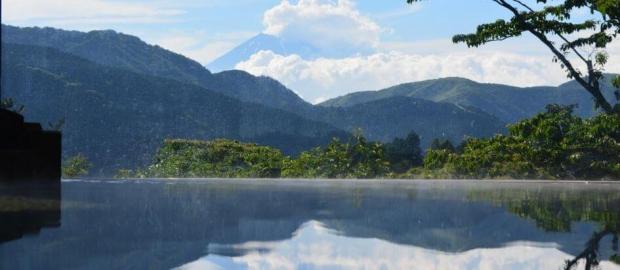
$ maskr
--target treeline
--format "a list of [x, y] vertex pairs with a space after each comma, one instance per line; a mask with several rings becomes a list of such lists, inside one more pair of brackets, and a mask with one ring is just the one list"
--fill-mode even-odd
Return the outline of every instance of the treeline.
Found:
[[397, 172], [403, 173], [411, 168], [422, 164], [422, 154], [419, 138], [414, 132], [404, 139], [396, 139], [392, 144], [384, 144], [368, 141], [358, 133], [345, 142], [334, 138], [326, 147], [318, 147], [302, 153], [296, 158], [287, 157], [280, 151], [270, 147], [224, 139], [209, 141], [181, 140], [166, 140], [156, 155], [153, 164], [144, 169], [134, 171], [122, 170], [116, 175], [120, 178], [168, 178], [172, 177], [187, 178], [213, 177], [232, 178], [369, 178], [387, 177]]
[[458, 178], [484, 179], [495, 178], [530, 179], [620, 179], [620, 117], [604, 114], [585, 120], [573, 115], [573, 108], [552, 105], [543, 113], [510, 126], [508, 135], [500, 135], [487, 139], [468, 139], [456, 147], [448, 141], [435, 140], [424, 156], [420, 146], [420, 137], [414, 133], [386, 144], [369, 141], [358, 131], [349, 139], [344, 141], [334, 139], [326, 147], [318, 147], [292, 158], [273, 148], [223, 139], [208, 141], [166, 140], [158, 152], [152, 165], [136, 171], [121, 170], [117, 177], [156, 178], [182, 177], [295, 178]]
[[508, 135], [498, 135], [489, 139], [468, 139], [455, 150], [431, 150], [426, 154], [423, 167], [417, 171], [421, 178], [475, 178], [479, 179], [496, 178], [527, 179], [597, 179], [620, 180], [620, 116], [611, 114], [601, 114], [590, 119], [582, 119], [573, 115], [573, 106], [565, 106], [549, 105], [546, 111], [530, 119], [524, 120], [508, 127], [509, 131]]

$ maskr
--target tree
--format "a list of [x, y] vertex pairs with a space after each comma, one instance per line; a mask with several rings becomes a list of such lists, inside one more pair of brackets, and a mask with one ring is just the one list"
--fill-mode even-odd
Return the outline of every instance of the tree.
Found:
[[422, 164], [422, 152], [420, 146], [420, 137], [415, 132], [411, 132], [404, 139], [400, 138], [396, 138], [390, 143], [385, 145], [385, 153], [388, 160], [389, 160], [392, 171], [398, 173], [403, 173], [411, 168]]
[[368, 142], [362, 135], [358, 129], [346, 144], [335, 138], [324, 148], [318, 147], [300, 154], [298, 158], [294, 160], [286, 160], [282, 173], [283, 177], [306, 178], [373, 178], [385, 176], [389, 171], [389, 162], [385, 156], [384, 146], [377, 142]]
[[[522, 0], [490, 0], [512, 13], [512, 18], [508, 21], [499, 19], [495, 22], [479, 25], [475, 33], [457, 35], [452, 38], [454, 43], [465, 43], [470, 47], [477, 47], [490, 42], [500, 41], [520, 36], [524, 33], [530, 33], [551, 50], [554, 56], [554, 62], [559, 62], [569, 77], [575, 80], [588, 92], [593, 96], [596, 107], [607, 113], [615, 113], [620, 114], [620, 92], [616, 89], [616, 105], [614, 106], [603, 95], [599, 81], [603, 76], [604, 67], [608, 60], [608, 56], [604, 49], [614, 40], [620, 31], [620, 0], [536, 0], [536, 4], [542, 4], [546, 7], [535, 9], [534, 5], [529, 5]], [[572, 16], [574, 11], [588, 9], [592, 19], [576, 22]], [[614, 80], [615, 87], [620, 87], [620, 76]], [[584, 65], [587, 71], [583, 74], [578, 65]], [[410, 4], [421, 0], [406, 0]], [[552, 2], [561, 2], [554, 5], [546, 5]], [[584, 52], [588, 48], [592, 50], [588, 53]], [[575, 58], [569, 58], [570, 54], [574, 54]], [[554, 40], [559, 39], [559, 43]]]
[[63, 178], [74, 178], [84, 176], [89, 174], [89, 171], [92, 165], [84, 155], [79, 154], [64, 162], [62, 169]]
[[585, 120], [573, 115], [572, 106], [548, 105], [547, 111], [509, 126], [509, 134], [499, 135], [486, 139], [471, 139], [467, 140], [461, 153], [455, 153], [444, 150], [430, 150], [425, 157], [424, 166], [426, 170], [445, 170], [450, 175], [466, 178], [500, 178], [509, 177], [515, 179], [620, 179], [620, 119], [617, 115], [603, 114]]
[[279, 150], [264, 146], [225, 139], [217, 139], [210, 141], [180, 140], [166, 140], [155, 156], [154, 163], [142, 172], [138, 171], [132, 175], [128, 171], [119, 172], [119, 177], [161, 177], [165, 178], [174, 177], [219, 177], [268, 178], [281, 177], [282, 164], [285, 157]]
[[452, 153], [456, 152], [456, 149], [449, 139], [437, 139], [437, 138], [433, 140], [430, 147], [431, 150], [445, 150]]
[[23, 113], [24, 111], [24, 106], [22, 105], [17, 106], [13, 100], [14, 99], [8, 98], [6, 99], [1, 99], [0, 102], [0, 109], [3, 109], [10, 110], [19, 114]]

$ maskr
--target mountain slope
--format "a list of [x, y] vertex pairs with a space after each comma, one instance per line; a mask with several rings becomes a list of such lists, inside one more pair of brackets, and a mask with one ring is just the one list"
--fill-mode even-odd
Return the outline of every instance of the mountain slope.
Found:
[[[561, 104], [578, 104], [579, 106], [576, 110], [577, 114], [586, 117], [592, 116], [596, 114], [591, 97], [575, 82], [570, 82], [557, 87], [534, 87], [522, 88], [498, 84], [492, 84], [478, 83], [470, 80], [459, 78], [445, 78], [439, 79], [403, 84], [377, 91], [357, 92], [326, 101], [319, 106], [328, 107], [345, 107], [385, 98], [401, 96], [419, 98], [439, 102], [446, 102], [462, 106], [469, 106], [478, 108], [499, 118], [503, 121], [510, 123], [532, 116], [539, 112], [543, 111], [546, 105], [554, 103]], [[608, 82], [605, 86], [605, 94], [611, 100], [613, 96], [613, 88]]]
[[99, 173], [109, 174], [120, 168], [130, 168], [147, 164], [164, 138], [208, 139], [222, 137], [258, 142], [266, 142], [290, 154], [325, 143], [334, 136], [343, 137], [345, 133], [326, 124], [308, 120], [291, 113], [251, 103], [245, 103], [191, 84], [184, 84], [174, 80], [150, 76], [99, 65], [84, 59], [49, 48], [23, 45], [2, 44], [2, 84], [3, 94], [26, 106], [25, 116], [28, 120], [45, 123], [65, 120], [63, 143], [65, 157], [82, 152], [95, 164]]
[[414, 98], [397, 96], [368, 102], [348, 107], [332, 108], [322, 111], [321, 120], [346, 130], [361, 128], [369, 139], [387, 142], [392, 140], [396, 137], [405, 137], [410, 131], [414, 131], [420, 135], [422, 148], [427, 148], [433, 139], [438, 138], [449, 139], [453, 142], [457, 143], [468, 137], [487, 137], [504, 131], [506, 125], [494, 117], [474, 108], [463, 108], [447, 103], [440, 103]]
[[99, 64], [119, 68], [127, 69], [134, 72], [149, 75], [175, 79], [190, 83], [200, 84], [211, 79], [211, 73], [198, 63], [190, 59], [166, 50], [158, 46], [152, 46], [145, 43], [136, 37], [115, 32], [111, 30], [85, 32], [59, 30], [51, 28], [28, 27], [24, 28], [2, 25], [2, 32], [3, 42], [9, 43], [50, 47], [75, 55]]
[[93, 31], [86, 33], [74, 31], [68, 31], [51, 28], [40, 28], [36, 27], [24, 28], [2, 25], [3, 42], [10, 43], [50, 47], [109, 67], [125, 69], [138, 73], [171, 79], [186, 83], [192, 83], [243, 101], [257, 103], [274, 108], [296, 113], [298, 108], [310, 109], [312, 105], [303, 100], [293, 92], [276, 81], [266, 77], [256, 77], [242, 71], [231, 71], [220, 74], [214, 74], [195, 61], [157, 46], [149, 45], [136, 37], [112, 31]]
[[302, 99], [289, 89], [276, 80], [269, 77], [263, 76], [256, 77], [244, 71], [232, 70], [213, 74], [214, 80], [210, 84], [209, 89], [219, 89], [224, 92], [235, 92], [234, 97], [243, 101], [259, 104], [274, 108], [280, 109], [297, 114], [304, 117], [313, 110], [313, 106]]

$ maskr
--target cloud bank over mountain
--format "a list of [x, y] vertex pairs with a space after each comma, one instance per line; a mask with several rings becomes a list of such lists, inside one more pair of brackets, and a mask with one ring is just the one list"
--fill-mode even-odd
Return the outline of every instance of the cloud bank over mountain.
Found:
[[[327, 99], [357, 91], [379, 89], [400, 83], [445, 77], [463, 77], [482, 82], [509, 84], [519, 86], [558, 85], [568, 80], [558, 64], [552, 62], [551, 55], [539, 44], [531, 38], [524, 38], [510, 42], [477, 49], [470, 49], [447, 42], [414, 41], [399, 43], [384, 39], [391, 32], [369, 17], [357, 10], [355, 3], [348, 0], [332, 1], [310, 0], [302, 0], [295, 4], [286, 0], [265, 12], [263, 20], [265, 28], [264, 33], [286, 40], [294, 40], [322, 50], [321, 57], [307, 57], [307, 54], [288, 51], [284, 53], [273, 50], [267, 46], [261, 50], [260, 45], [254, 44], [254, 53], [246, 59], [238, 62], [234, 67], [253, 74], [270, 76], [282, 82], [309, 102], [317, 103]], [[424, 8], [418, 7], [407, 16], [415, 16], [415, 12], [423, 12]], [[614, 71], [615, 66], [610, 66], [610, 70]]]
[[265, 75], [270, 76], [282, 82], [290, 88], [295, 90], [305, 99], [316, 104], [330, 98], [361, 90], [375, 90], [406, 82], [417, 81], [442, 77], [463, 77], [482, 82], [506, 83], [512, 85], [528, 86], [552, 84], [557, 85], [567, 80], [559, 67], [547, 58], [514, 54], [494, 53], [475, 53], [433, 54], [423, 55], [402, 53], [394, 51], [386, 53], [377, 53], [367, 56], [361, 56], [338, 59], [330, 59], [322, 58], [314, 60], [306, 60], [296, 55], [285, 56], [276, 54], [270, 51], [261, 51], [246, 61], [239, 63], [236, 67], [256, 75]]

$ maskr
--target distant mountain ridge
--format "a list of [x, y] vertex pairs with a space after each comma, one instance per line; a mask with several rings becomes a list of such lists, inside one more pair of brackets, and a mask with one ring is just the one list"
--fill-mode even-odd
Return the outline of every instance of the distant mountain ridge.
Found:
[[[438, 102], [446, 102], [461, 106], [475, 107], [499, 118], [506, 123], [512, 123], [532, 116], [544, 110], [546, 104], [561, 104], [568, 105], [577, 104], [576, 113], [583, 117], [590, 117], [598, 113], [595, 109], [591, 96], [579, 85], [575, 82], [569, 82], [556, 87], [527, 87], [523, 88], [498, 84], [479, 83], [468, 79], [460, 78], [444, 78], [403, 84], [376, 91], [365, 91], [353, 93], [325, 101], [318, 106], [327, 107], [347, 107], [391, 97], [413, 97]], [[614, 88], [608, 80], [603, 83], [604, 94], [609, 100], [613, 99]], [[608, 74], [607, 78], [614, 77]]]
[[135, 37], [110, 30], [85, 32], [59, 30], [61, 29], [32, 27], [21, 28], [2, 24], [2, 31], [3, 42], [17, 44], [41, 46], [54, 48], [108, 67], [120, 68], [147, 75], [161, 77], [194, 84], [246, 102], [256, 103], [291, 112], [296, 112], [301, 108], [309, 108], [313, 106], [302, 99], [277, 81], [267, 77], [256, 77], [246, 72], [237, 70], [225, 72], [221, 74], [214, 74], [197, 62], [181, 55], [169, 51], [157, 46], [150, 45]]

